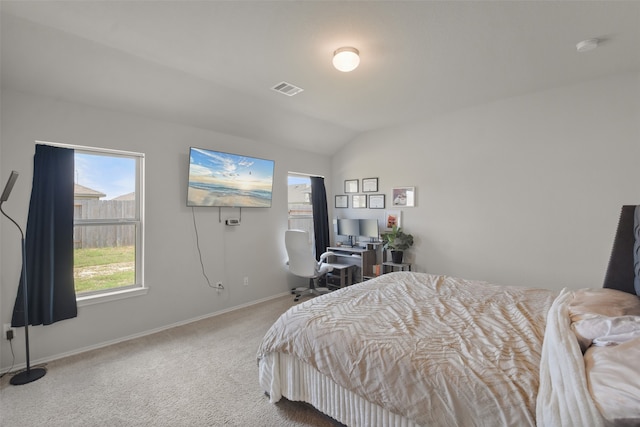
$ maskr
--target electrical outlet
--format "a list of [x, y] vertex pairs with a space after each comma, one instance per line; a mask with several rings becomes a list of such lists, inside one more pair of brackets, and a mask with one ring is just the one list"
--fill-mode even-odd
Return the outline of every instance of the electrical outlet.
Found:
[[248, 276], [245, 276], [244, 279], [244, 286], [248, 286], [249, 284], [249, 280]]
[[7, 324], [3, 324], [3, 335], [6, 340], [13, 339], [14, 335], [15, 337], [15, 332], [10, 323], [5, 323]]

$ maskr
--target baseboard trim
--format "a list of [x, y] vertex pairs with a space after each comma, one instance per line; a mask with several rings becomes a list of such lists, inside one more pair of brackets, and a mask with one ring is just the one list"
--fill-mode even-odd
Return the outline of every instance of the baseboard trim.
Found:
[[[31, 368], [39, 367], [53, 361], [109, 346], [131, 340], [136, 339], [176, 327], [182, 326], [202, 320], [214, 317], [245, 308], [275, 299], [285, 296], [290, 296], [291, 292], [288, 291], [261, 299], [193, 318], [127, 336], [85, 347], [35, 360], [31, 360]], [[10, 374], [9, 369], [13, 372], [17, 372], [26, 369], [26, 361], [22, 363], [14, 365], [11, 367], [0, 370], [1, 375]]]

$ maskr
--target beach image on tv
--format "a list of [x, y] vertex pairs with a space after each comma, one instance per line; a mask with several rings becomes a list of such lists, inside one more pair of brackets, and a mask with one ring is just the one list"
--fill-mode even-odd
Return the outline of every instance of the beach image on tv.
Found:
[[271, 207], [274, 165], [274, 161], [196, 148], [190, 148], [189, 180], [187, 202], [187, 206], [256, 207]]

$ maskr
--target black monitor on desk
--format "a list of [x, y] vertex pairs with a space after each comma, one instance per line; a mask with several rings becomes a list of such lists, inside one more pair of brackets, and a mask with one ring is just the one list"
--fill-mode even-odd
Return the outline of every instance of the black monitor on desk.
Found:
[[360, 231], [358, 219], [337, 219], [337, 235], [343, 236], [347, 236], [349, 240], [349, 245], [353, 245], [354, 236], [355, 237], [359, 236]]
[[336, 234], [339, 236], [347, 236], [349, 240], [349, 244], [351, 247], [354, 243], [354, 238], [359, 237], [365, 237], [372, 242], [378, 240], [379, 236], [378, 219], [344, 219], [337, 219], [337, 225]]
[[372, 242], [378, 240], [379, 236], [378, 219], [359, 219], [359, 232], [360, 232], [359, 236], [367, 237]]

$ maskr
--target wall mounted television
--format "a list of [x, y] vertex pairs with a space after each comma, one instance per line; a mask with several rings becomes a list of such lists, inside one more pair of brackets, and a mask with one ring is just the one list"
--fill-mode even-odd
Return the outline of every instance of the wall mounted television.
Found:
[[191, 147], [189, 157], [189, 169], [187, 199], [187, 206], [202, 207], [218, 207], [258, 208], [271, 207], [274, 170], [274, 161], [199, 148]]

